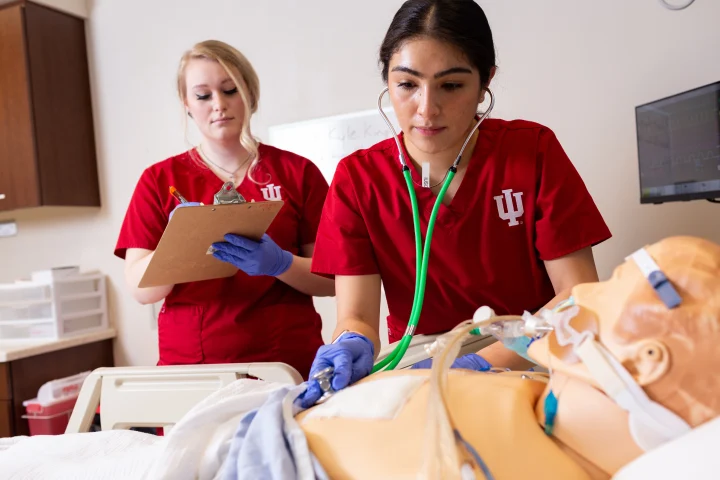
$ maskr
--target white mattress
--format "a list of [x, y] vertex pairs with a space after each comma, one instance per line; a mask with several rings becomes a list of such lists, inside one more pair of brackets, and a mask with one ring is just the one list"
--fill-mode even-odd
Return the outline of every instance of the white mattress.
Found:
[[57, 436], [14, 437], [0, 440], [0, 479], [6, 480], [57, 479], [95, 479], [99, 480], [142, 479], [163, 448], [164, 438], [133, 431], [109, 431], [103, 432], [72, 434]]
[[613, 476], [613, 480], [631, 480], [662, 479], [683, 480], [687, 479], [698, 480], [716, 480], [720, 478], [720, 456], [717, 451], [720, 444], [720, 416], [692, 430], [688, 433], [649, 452], [627, 465]]
[[184, 416], [165, 437], [124, 430], [49, 436], [17, 437], [0, 440], [0, 480], [36, 480], [53, 479], [91, 480], [186, 479], [212, 480], [218, 472], [227, 454], [232, 437], [242, 416], [262, 405], [272, 391], [283, 386], [283, 384], [241, 379], [213, 393]]

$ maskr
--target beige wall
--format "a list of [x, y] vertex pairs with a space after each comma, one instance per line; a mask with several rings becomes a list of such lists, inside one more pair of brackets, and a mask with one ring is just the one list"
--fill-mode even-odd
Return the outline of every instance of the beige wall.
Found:
[[[120, 331], [117, 352], [118, 363], [153, 364], [157, 356], [157, 335], [150, 307], [137, 305], [127, 296], [122, 277], [122, 262], [111, 255], [130, 195], [143, 168], [185, 148], [180, 111], [173, 88], [175, 66], [182, 51], [197, 41], [212, 37], [230, 42], [245, 52], [258, 70], [263, 94], [253, 130], [264, 139], [270, 125], [372, 108], [381, 85], [376, 64], [376, 52], [392, 14], [402, 2], [395, 0], [336, 1], [246, 0], [96, 0], [44, 0], [76, 13], [87, 14], [89, 47], [103, 208], [99, 209], [38, 209], [0, 214], [0, 220], [12, 218], [18, 220], [19, 236], [0, 240], [0, 281], [7, 281], [31, 271], [57, 265], [78, 264], [85, 269], [99, 269], [108, 275], [112, 318]], [[567, 0], [527, 0], [483, 1], [495, 34], [500, 69], [493, 86], [497, 97], [495, 116], [536, 120], [553, 128], [580, 171], [615, 236], [595, 250], [601, 277], [607, 277], [613, 266], [636, 247], [672, 234], [695, 234], [720, 242], [720, 207], [703, 201], [640, 207], [633, 106], [720, 79], [720, 64], [717, 60], [720, 33], [715, 20], [720, 17], [720, 1], [700, 0], [688, 9], [677, 13], [662, 8], [656, 0], [609, 0], [602, 2]]]

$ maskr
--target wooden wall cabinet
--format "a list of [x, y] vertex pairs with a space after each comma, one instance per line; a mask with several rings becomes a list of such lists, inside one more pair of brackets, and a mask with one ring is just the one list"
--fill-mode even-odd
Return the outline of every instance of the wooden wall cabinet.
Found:
[[100, 206], [100, 201], [84, 20], [31, 2], [19, 1], [0, 6], [0, 211], [42, 206]]

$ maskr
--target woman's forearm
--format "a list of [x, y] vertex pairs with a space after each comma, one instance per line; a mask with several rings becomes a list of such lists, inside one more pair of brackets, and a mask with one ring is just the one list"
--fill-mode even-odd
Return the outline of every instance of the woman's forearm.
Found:
[[335, 280], [337, 293], [337, 314], [338, 322], [333, 336], [333, 340], [345, 330], [358, 333], [370, 339], [374, 346], [374, 354], [377, 359], [380, 351], [379, 325], [381, 294], [381, 284], [380, 275], [375, 275], [343, 276], [338, 275]]
[[334, 279], [327, 278], [314, 274], [310, 271], [312, 259], [298, 256], [293, 256], [293, 260], [289, 270], [275, 277], [295, 289], [308, 295], [322, 297], [335, 295], [335, 284]]
[[125, 274], [126, 282], [130, 289], [132, 295], [135, 300], [142, 304], [149, 304], [156, 303], [164, 299], [172, 290], [175, 285], [169, 285], [152, 287], [140, 288], [138, 286], [155, 252], [143, 249], [128, 249], [126, 255]]
[[381, 349], [380, 339], [378, 329], [374, 328], [369, 322], [359, 318], [346, 317], [339, 319], [335, 330], [332, 336], [333, 340], [343, 332], [348, 331], [358, 333], [368, 338], [374, 344], [374, 355], [376, 359]]

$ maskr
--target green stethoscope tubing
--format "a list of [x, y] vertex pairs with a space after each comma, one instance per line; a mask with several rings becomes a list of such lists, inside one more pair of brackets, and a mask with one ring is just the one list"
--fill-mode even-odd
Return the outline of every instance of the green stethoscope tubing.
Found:
[[384, 359], [373, 367], [372, 374], [387, 366], [386, 370], [393, 370], [398, 364], [406, 352], [412, 339], [414, 331], [418, 324], [423, 305], [432, 238], [435, 223], [441, 204], [446, 192], [456, 173], [456, 169], [452, 166], [445, 179], [434, 205], [429, 219], [424, 248], [420, 228], [420, 217], [416, 194], [413, 185], [409, 168], [405, 166], [402, 171], [409, 190], [412, 207], [416, 249], [416, 276], [414, 298], [407, 330], [394, 350]]
[[399, 159], [402, 166], [402, 171], [408, 190], [412, 208], [415, 240], [416, 262], [415, 288], [412, 307], [406, 331], [395, 349], [385, 358], [373, 366], [371, 373], [375, 373], [382, 370], [394, 370], [407, 351], [420, 318], [424, 301], [425, 292], [432, 237], [437, 216], [444, 197], [454, 177], [466, 146], [472, 136], [492, 110], [494, 105], [494, 97], [491, 91], [486, 89], [490, 97], [490, 106], [480, 117], [468, 135], [454, 163], [449, 169], [445, 179], [436, 199], [429, 219], [424, 247], [421, 233], [419, 208], [410, 170], [404, 159], [403, 151], [396, 133], [392, 125], [382, 109], [381, 101], [384, 94], [389, 90], [386, 86], [378, 98], [378, 109], [393, 134], [398, 150]]

